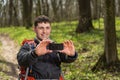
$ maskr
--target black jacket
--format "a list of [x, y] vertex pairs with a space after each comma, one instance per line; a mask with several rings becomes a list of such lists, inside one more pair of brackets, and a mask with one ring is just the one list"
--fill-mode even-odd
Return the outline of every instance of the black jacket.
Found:
[[17, 59], [20, 66], [29, 67], [31, 66], [32, 68], [32, 73], [30, 73], [28, 74], [36, 78], [37, 79], [58, 79], [61, 74], [61, 68], [60, 66], [61, 62], [69, 63], [74, 61], [74, 59], [75, 61], [77, 57], [77, 53], [76, 52], [74, 56], [68, 56], [59, 52], [53, 51], [52, 53], [40, 56], [37, 56], [34, 51], [34, 48], [36, 47], [32, 47], [32, 45], [26, 43], [26, 44], [23, 45], [17, 55]]

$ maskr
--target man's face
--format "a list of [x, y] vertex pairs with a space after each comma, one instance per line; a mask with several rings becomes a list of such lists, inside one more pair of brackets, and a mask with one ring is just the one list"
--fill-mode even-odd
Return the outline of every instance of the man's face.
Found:
[[34, 30], [38, 39], [40, 39], [45, 40], [49, 38], [51, 30], [51, 26], [50, 23], [46, 22], [47, 23], [41, 22], [43, 23], [38, 23], [38, 24], [35, 28], [34, 26]]

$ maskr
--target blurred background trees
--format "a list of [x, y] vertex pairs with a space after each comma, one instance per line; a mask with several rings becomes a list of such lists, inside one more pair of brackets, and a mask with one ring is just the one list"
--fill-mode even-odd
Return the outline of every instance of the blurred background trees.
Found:
[[[0, 27], [9, 26], [26, 26], [26, 28], [27, 28], [31, 27], [33, 23], [32, 22], [36, 16], [38, 16], [42, 14], [49, 16], [53, 21], [58, 21], [56, 22], [63, 21], [67, 21], [78, 20], [80, 17], [80, 15], [85, 15], [86, 12], [81, 12], [89, 10], [88, 11], [89, 16], [91, 16], [91, 20], [95, 19], [99, 19], [100, 17], [104, 17], [103, 11], [104, 7], [103, 4], [103, 0], [83, 0], [84, 1], [80, 0], [0, 0]], [[115, 2], [116, 8], [115, 6], [116, 13], [115, 15], [119, 17], [120, 15], [120, 0], [115, 0]], [[83, 7], [80, 7], [81, 6], [79, 2], [80, 1], [84, 2], [83, 5]], [[89, 2], [89, 5], [87, 5], [87, 1]], [[85, 7], [84, 3], [86, 3], [86, 7]], [[82, 9], [81, 11], [79, 8], [79, 7]]]
[[[27, 27], [28, 28], [32, 26], [32, 22], [35, 17], [40, 15], [43, 14], [48, 16], [54, 21], [66, 21], [77, 20], [81, 17], [78, 15], [84, 15], [85, 12], [81, 12], [83, 11], [87, 11], [87, 9], [89, 13], [85, 15], [91, 16], [91, 19], [99, 19], [99, 18], [104, 16], [103, 11], [104, 7], [103, 4], [103, 0], [82, 0], [84, 1], [80, 0], [34, 0], [36, 1], [32, 0], [0, 0], [0, 27], [9, 26], [13, 25], [14, 26], [20, 26], [22, 25]], [[116, 6], [116, 16], [120, 16], [120, 1], [118, 0], [116, 0], [115, 4]], [[83, 6], [81, 5], [79, 4], [83, 4]], [[86, 3], [86, 7], [85, 5]]]
[[[104, 17], [103, 11], [104, 7], [104, 1], [102, 0], [70, 0], [34, 0], [36, 1], [32, 0], [0, 0], [0, 27], [9, 26], [25, 26], [27, 28], [31, 27], [33, 23], [32, 22], [36, 16], [42, 15], [43, 14], [48, 16], [54, 21], [58, 21], [56, 22], [63, 21], [69, 21], [82, 19], [80, 17], [80, 15], [85, 15], [86, 12], [83, 12], [88, 10], [88, 15], [91, 16], [91, 20], [98, 19], [101, 17]], [[119, 17], [120, 15], [120, 2], [119, 0], [115, 0], [115, 6], [116, 4], [115, 11], [115, 15]], [[82, 3], [83, 1], [83, 7], [80, 7]], [[89, 1], [89, 5], [87, 4]], [[84, 3], [86, 3], [86, 7], [85, 5]]]

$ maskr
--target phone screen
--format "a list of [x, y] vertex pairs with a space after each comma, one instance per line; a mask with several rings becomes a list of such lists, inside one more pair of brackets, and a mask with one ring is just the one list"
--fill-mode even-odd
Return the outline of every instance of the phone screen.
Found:
[[50, 50], [63, 50], [63, 44], [61, 43], [57, 44], [59, 43], [55, 44], [57, 43], [50, 43], [47, 48]]

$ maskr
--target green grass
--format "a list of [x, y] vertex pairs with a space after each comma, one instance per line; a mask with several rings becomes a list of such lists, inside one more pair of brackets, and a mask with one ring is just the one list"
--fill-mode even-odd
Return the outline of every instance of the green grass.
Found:
[[0, 33], [3, 33], [8, 35], [13, 39], [20, 45], [23, 40], [26, 39], [33, 39], [35, 35], [33, 31], [31, 30], [33, 29], [28, 30], [24, 28], [26, 27], [6, 27], [4, 28], [0, 28]]
[[[55, 41], [59, 43], [64, 41], [67, 40], [73, 40], [76, 50], [78, 53], [78, 58], [74, 63], [68, 64], [64, 64], [63, 62], [62, 67], [63, 73], [65, 77], [65, 80], [120, 80], [120, 76], [119, 73], [115, 72], [116, 73], [110, 73], [106, 71], [101, 71], [94, 73], [91, 70], [91, 69], [95, 64], [99, 58], [102, 53], [103, 55], [104, 47], [104, 34], [103, 19], [100, 19], [100, 27], [98, 21], [99, 20], [93, 21], [93, 24], [95, 28], [95, 30], [93, 30], [89, 33], [85, 33], [77, 34], [75, 32], [76, 27], [78, 22], [74, 21], [73, 22], [69, 22], [53, 23], [52, 26], [52, 32], [50, 37]], [[13, 39], [19, 44], [25, 39], [30, 39], [34, 38], [35, 35], [31, 28], [28, 30], [23, 27], [9, 27], [11, 28], [6, 27], [8, 28], [0, 28], [0, 33], [4, 33], [9, 34], [9, 36]], [[117, 43], [118, 55], [120, 58], [120, 19], [118, 18], [116, 18], [116, 25]]]

